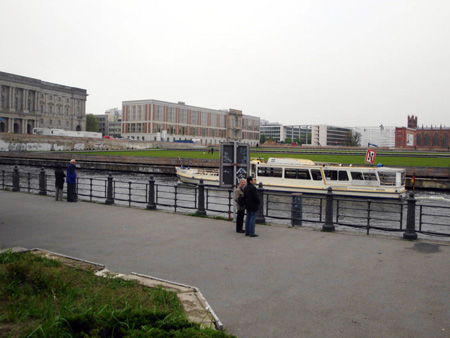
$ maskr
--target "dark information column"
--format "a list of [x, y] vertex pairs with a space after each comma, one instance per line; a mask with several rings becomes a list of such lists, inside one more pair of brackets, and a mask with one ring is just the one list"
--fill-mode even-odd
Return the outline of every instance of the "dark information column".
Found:
[[250, 148], [248, 144], [235, 142], [225, 142], [220, 145], [220, 186], [224, 188], [231, 188], [237, 186], [241, 178], [247, 178], [250, 168]]

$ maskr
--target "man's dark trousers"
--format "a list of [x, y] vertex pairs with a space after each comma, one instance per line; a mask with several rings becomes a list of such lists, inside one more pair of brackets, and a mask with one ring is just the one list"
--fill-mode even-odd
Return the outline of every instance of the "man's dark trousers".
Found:
[[245, 209], [241, 209], [243, 210], [237, 210], [236, 227], [236, 232], [241, 232], [243, 229], [243, 224], [245, 212]]

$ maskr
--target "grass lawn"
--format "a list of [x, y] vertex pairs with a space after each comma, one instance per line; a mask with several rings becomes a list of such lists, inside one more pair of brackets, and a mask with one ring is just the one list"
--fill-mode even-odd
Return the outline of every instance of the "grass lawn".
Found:
[[[118, 151], [96, 152], [82, 152], [82, 154], [126, 156], [159, 157], [172, 157], [189, 158], [212, 159], [219, 159], [219, 151], [216, 151], [212, 154], [205, 151], [171, 150], [146, 150], [142, 151]], [[251, 158], [261, 158], [265, 160], [270, 157], [279, 157], [302, 158], [320, 162], [334, 162], [346, 164], [364, 164], [365, 152], [358, 155], [339, 154], [337, 149], [336, 155], [322, 154], [316, 154], [280, 153], [276, 152], [272, 153], [263, 153], [252, 151]], [[450, 167], [450, 157], [415, 157], [413, 153], [402, 156], [383, 156], [383, 152], [376, 156], [375, 164], [380, 163], [387, 166], [412, 166], [435, 167]], [[431, 156], [436, 154], [429, 153]]]
[[14, 253], [7, 251], [0, 254], [0, 337], [118, 337], [162, 337], [201, 337], [230, 338], [234, 337], [222, 331], [216, 331], [188, 321], [185, 315], [184, 310], [175, 293], [167, 291], [161, 288], [155, 289], [144, 287], [133, 281], [127, 281], [117, 278], [96, 277], [93, 272], [67, 266], [56, 260], [48, 259], [28, 252], [22, 253]]

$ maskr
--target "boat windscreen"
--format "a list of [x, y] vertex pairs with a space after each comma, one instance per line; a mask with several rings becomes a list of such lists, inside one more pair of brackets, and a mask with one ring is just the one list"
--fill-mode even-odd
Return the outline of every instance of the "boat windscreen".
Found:
[[380, 183], [381, 185], [390, 186], [395, 186], [396, 184], [396, 173], [394, 172], [379, 171], [378, 174], [380, 179]]

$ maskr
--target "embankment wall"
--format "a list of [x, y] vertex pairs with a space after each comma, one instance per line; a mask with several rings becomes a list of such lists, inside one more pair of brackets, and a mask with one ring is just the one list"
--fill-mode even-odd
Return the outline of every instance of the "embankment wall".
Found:
[[202, 149], [207, 147], [202, 145], [170, 142], [160, 142], [134, 141], [123, 139], [85, 138], [54, 136], [32, 135], [0, 133], [0, 152], [7, 152], [36, 151], [65, 151], [104, 150], [128, 150], [132, 149], [139, 150], [155, 148], [175, 149]]

